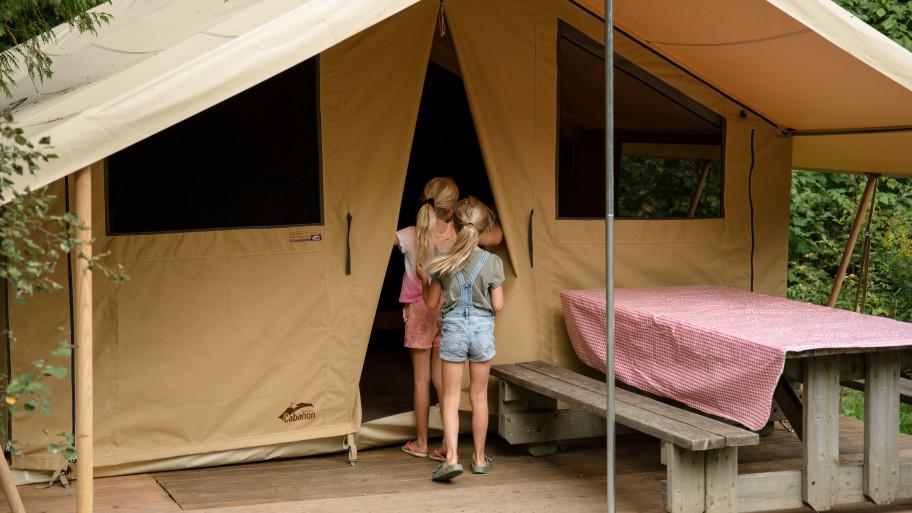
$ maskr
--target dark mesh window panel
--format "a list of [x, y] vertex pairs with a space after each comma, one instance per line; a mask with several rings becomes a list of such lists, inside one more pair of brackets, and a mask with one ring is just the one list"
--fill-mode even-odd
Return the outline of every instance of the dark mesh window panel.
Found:
[[721, 216], [722, 176], [721, 161], [712, 159], [643, 157], [623, 155], [621, 159], [619, 186], [624, 188], [617, 194], [616, 213], [617, 217], [642, 218], [682, 218], [693, 217], [700, 218]]
[[[723, 216], [722, 203], [724, 119], [617, 54], [614, 65], [615, 87], [615, 186], [616, 216], [623, 218], [699, 218]], [[605, 214], [605, 113], [604, 47], [566, 24], [561, 24], [558, 42], [558, 82], [557, 207], [558, 219], [602, 219]]]
[[106, 172], [108, 231], [111, 235], [320, 224], [322, 219], [321, 172], [317, 61], [314, 57], [196, 115], [145, 139], [109, 157]]

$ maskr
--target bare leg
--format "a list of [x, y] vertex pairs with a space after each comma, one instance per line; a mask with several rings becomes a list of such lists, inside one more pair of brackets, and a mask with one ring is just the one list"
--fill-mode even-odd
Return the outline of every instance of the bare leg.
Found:
[[439, 402], [443, 396], [442, 375], [442, 361], [439, 357], [439, 347], [435, 347], [431, 349], [430, 362], [430, 378], [438, 397]]
[[485, 448], [488, 425], [488, 386], [490, 367], [490, 361], [484, 362], [470, 362], [470, 398], [472, 409], [472, 426], [474, 447], [473, 458], [474, 465], [485, 465]]
[[419, 452], [427, 452], [428, 442], [429, 393], [431, 364], [430, 359], [431, 349], [412, 349], [410, 351], [413, 368], [413, 396], [417, 437], [414, 446]]
[[442, 361], [443, 398], [441, 407], [444, 430], [444, 442], [446, 451], [447, 465], [458, 464], [457, 446], [459, 430], [459, 423], [458, 412], [464, 363], [458, 363]]
[[[430, 371], [431, 381], [435, 389], [438, 400], [438, 404], [442, 406], [443, 395], [442, 372], [442, 361], [439, 357], [439, 347], [435, 347], [431, 349]], [[445, 448], [442, 444], [440, 450], [441, 454], [445, 454]]]

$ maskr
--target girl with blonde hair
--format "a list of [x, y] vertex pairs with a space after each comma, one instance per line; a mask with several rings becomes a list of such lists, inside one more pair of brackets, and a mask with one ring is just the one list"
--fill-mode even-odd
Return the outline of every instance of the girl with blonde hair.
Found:
[[448, 178], [432, 178], [424, 187], [415, 225], [397, 231], [395, 243], [403, 254], [405, 270], [402, 282], [399, 301], [403, 304], [403, 317], [405, 325], [405, 347], [409, 348], [413, 370], [413, 395], [416, 423], [416, 440], [407, 442], [402, 448], [403, 452], [418, 457], [428, 457], [428, 423], [430, 400], [430, 386], [432, 382], [438, 396], [442, 395], [440, 365], [437, 356], [440, 338], [440, 314], [436, 306], [426, 307], [422, 299], [422, 287], [416, 272], [417, 262], [428, 263], [436, 254], [448, 251], [457, 237], [451, 220], [453, 208], [458, 200], [459, 190], [455, 182]]
[[[415, 225], [397, 231], [395, 244], [403, 254], [405, 270], [400, 293], [400, 302], [404, 304], [403, 313], [405, 324], [405, 345], [410, 351], [413, 368], [413, 397], [416, 421], [416, 440], [407, 442], [402, 448], [403, 452], [418, 457], [428, 457], [428, 423], [430, 400], [430, 383], [434, 385], [438, 397], [442, 397], [440, 360], [437, 356], [440, 339], [440, 315], [439, 304], [426, 305], [422, 297], [422, 285], [416, 273], [416, 266], [428, 264], [436, 255], [447, 253], [458, 238], [452, 220], [453, 210], [459, 198], [459, 190], [453, 179], [439, 177], [429, 180], [424, 187]], [[483, 241], [489, 244], [499, 244], [502, 234], [498, 226]], [[436, 450], [430, 458], [444, 460], [443, 452]]]
[[479, 247], [480, 238], [495, 226], [493, 212], [472, 196], [456, 203], [453, 216], [457, 236], [448, 253], [434, 259], [426, 267], [421, 263], [415, 268], [423, 287], [423, 298], [428, 309], [438, 304], [443, 296], [442, 317], [442, 337], [440, 342], [439, 357], [443, 361], [442, 378], [443, 392], [441, 403], [444, 431], [445, 459], [433, 473], [432, 480], [447, 481], [461, 474], [464, 468], [458, 463], [457, 443], [459, 430], [458, 409], [465, 361], [469, 361], [470, 379], [470, 394], [474, 448], [471, 469], [475, 474], [487, 474], [493, 462], [485, 453], [485, 447], [488, 419], [487, 391], [491, 360], [495, 354], [494, 335], [494, 315], [502, 310], [504, 303], [502, 285], [505, 278], [501, 258]]

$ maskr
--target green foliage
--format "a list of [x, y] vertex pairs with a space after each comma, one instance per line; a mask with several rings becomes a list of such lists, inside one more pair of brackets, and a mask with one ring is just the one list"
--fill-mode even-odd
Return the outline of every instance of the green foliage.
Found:
[[834, 0], [837, 4], [851, 12], [867, 23], [886, 35], [907, 49], [912, 51], [912, 2], [904, 0]]
[[[793, 175], [789, 248], [788, 293], [791, 298], [824, 305], [832, 287], [867, 176], [795, 171]], [[876, 197], [875, 215], [871, 227], [871, 261], [865, 313], [912, 322], [912, 234], [908, 222], [912, 217], [912, 183], [901, 179], [881, 178]], [[842, 309], [860, 309], [862, 262], [865, 233], [857, 242], [837, 304]]]
[[87, 12], [91, 8], [111, 0], [4, 0], [0, 5], [0, 51], [4, 51], [0, 56], [0, 89], [9, 96], [10, 92], [9, 87], [20, 65], [24, 65], [32, 80], [42, 81], [52, 75], [52, 58], [42, 50], [42, 46], [52, 43], [55, 39], [53, 27], [62, 23], [68, 23], [81, 32], [95, 32], [99, 25], [110, 21], [110, 15], [98, 12]]
[[[798, 172], [793, 173], [788, 280], [790, 297], [824, 305], [831, 288], [865, 180], [862, 176]], [[912, 230], [909, 225], [912, 214], [912, 182], [882, 177], [878, 190], [875, 215], [871, 233], [871, 248], [872, 260], [865, 312], [870, 314], [887, 316], [906, 321], [912, 321]], [[833, 0], [906, 48], [912, 51], [912, 2], [897, 0]], [[859, 281], [864, 238], [860, 237], [855, 249], [845, 284], [838, 299], [837, 306], [851, 309], [862, 285]]]
[[89, 268], [115, 280], [125, 279], [120, 266], [112, 270], [99, 263], [105, 254], [88, 256], [80, 249], [92, 241], [79, 238], [78, 233], [86, 228], [85, 224], [72, 213], [52, 214], [56, 198], [44, 188], [32, 192], [27, 188], [21, 192], [15, 189], [15, 178], [28, 174], [35, 174], [41, 163], [57, 157], [50, 151], [50, 142], [47, 138], [39, 141], [37, 146], [26, 138], [22, 130], [14, 125], [10, 112], [5, 112], [0, 119], [0, 224], [0, 279], [6, 280], [18, 300], [27, 297], [38, 291], [54, 291], [62, 289], [62, 285], [54, 281], [53, 276], [56, 265], [62, 257], [71, 253], [88, 262]]
[[[17, 178], [36, 172], [40, 165], [56, 157], [51, 151], [51, 140], [29, 141], [22, 129], [15, 126], [12, 114], [6, 110], [0, 118], [0, 279], [5, 280], [17, 300], [22, 300], [40, 291], [54, 291], [64, 288], [52, 278], [57, 263], [71, 253], [86, 261], [89, 268], [117, 280], [125, 278], [120, 267], [112, 270], [100, 264], [99, 259], [106, 255], [88, 256], [80, 249], [92, 241], [79, 238], [79, 232], [87, 226], [72, 213], [54, 214], [55, 199], [45, 188], [34, 191], [16, 189], [15, 182]], [[54, 40], [53, 26], [67, 22], [81, 32], [95, 32], [98, 26], [111, 18], [108, 14], [85, 11], [109, 0], [4, 0], [0, 5], [0, 69], [0, 90], [8, 96], [16, 73], [23, 65], [30, 80], [37, 83], [51, 76], [52, 59], [42, 48]], [[46, 379], [65, 379], [68, 373], [67, 367], [52, 361], [70, 358], [71, 349], [65, 333], [58, 347], [51, 354], [49, 360], [40, 359], [33, 362], [31, 372], [8, 377], [4, 393], [8, 414], [35, 412], [50, 413], [50, 390]], [[72, 435], [58, 434], [58, 442], [47, 445], [49, 451], [71, 458], [75, 457]], [[11, 341], [16, 337], [7, 331], [4, 335]], [[13, 451], [19, 452], [14, 444]]]
[[49, 444], [45, 447], [51, 454], [60, 454], [67, 460], [72, 461], [76, 459], [75, 438], [71, 433], [59, 433], [58, 435], [59, 442]]
[[[10, 415], [28, 413], [37, 411], [44, 415], [50, 415], [50, 406], [51, 392], [46, 382], [47, 378], [64, 379], [68, 374], [68, 368], [59, 364], [41, 359], [32, 362], [32, 371], [9, 378], [4, 394], [4, 401], [7, 413], [0, 410], [0, 422], [4, 419], [6, 414]], [[48, 445], [47, 449], [54, 454], [61, 454], [66, 458], [71, 459], [75, 457], [75, 448], [72, 435], [65, 432], [57, 435], [57, 441]], [[73, 350], [67, 341], [61, 341], [58, 346], [51, 354], [52, 359], [61, 360], [64, 364]], [[17, 444], [12, 444], [11, 448], [13, 453], [17, 455], [22, 454]], [[4, 334], [9, 337], [11, 343], [15, 342], [15, 336], [10, 332]]]
[[686, 218], [704, 167], [709, 165], [709, 172], [694, 217], [721, 217], [722, 181], [721, 162], [690, 159], [623, 156], [621, 162], [620, 176], [617, 182], [616, 210], [618, 217], [649, 218]]
[[[852, 389], [844, 389], [844, 394], [842, 404], [841, 414], [847, 416], [862, 420], [864, 419], [864, 396], [863, 392]], [[908, 434], [912, 433], [912, 405], [904, 404], [900, 404], [900, 432]]]
[[[866, 177], [795, 171], [792, 182], [792, 200], [789, 247], [788, 295], [792, 298], [825, 305], [834, 278]], [[912, 185], [909, 181], [884, 178], [880, 183], [870, 238], [872, 258], [865, 312], [912, 322], [912, 229], [909, 224], [912, 214]], [[847, 10], [912, 52], [912, 3], [904, 0], [833, 0]], [[838, 299], [837, 306], [852, 309], [865, 284], [859, 283], [864, 240], [862, 236], [855, 249], [846, 282]], [[842, 405], [842, 414], [863, 419], [864, 411], [863, 393], [847, 389]], [[912, 434], [912, 406], [901, 405], [900, 431]], [[910, 378], [908, 370], [903, 373]]]

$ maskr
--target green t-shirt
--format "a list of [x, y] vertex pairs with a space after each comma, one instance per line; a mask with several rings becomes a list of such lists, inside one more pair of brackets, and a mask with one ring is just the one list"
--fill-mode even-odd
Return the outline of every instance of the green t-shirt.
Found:
[[[473, 284], [472, 295], [473, 305], [477, 308], [495, 312], [491, 304], [490, 291], [500, 286], [505, 279], [502, 260], [497, 255], [490, 253]], [[459, 282], [455, 275], [450, 276], [440, 275], [433, 275], [432, 278], [440, 282], [444, 301], [442, 313], [446, 313], [452, 310], [457, 306], [460, 296], [460, 289]], [[468, 278], [482, 254], [482, 250], [475, 250], [463, 269], [456, 272], [463, 273], [463, 278]]]

